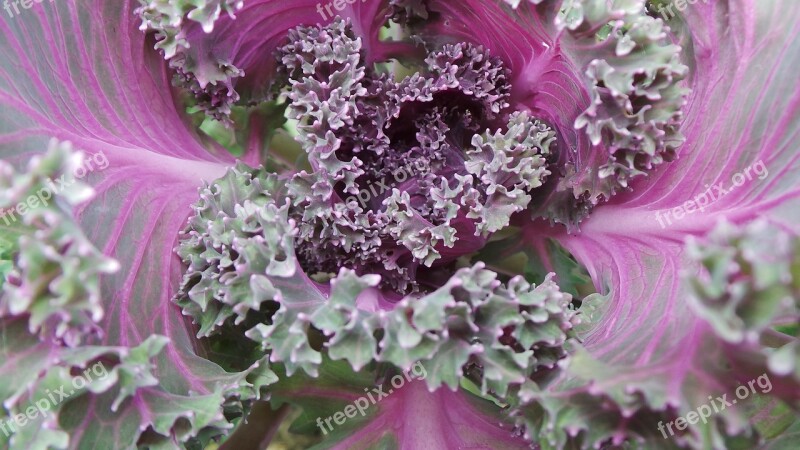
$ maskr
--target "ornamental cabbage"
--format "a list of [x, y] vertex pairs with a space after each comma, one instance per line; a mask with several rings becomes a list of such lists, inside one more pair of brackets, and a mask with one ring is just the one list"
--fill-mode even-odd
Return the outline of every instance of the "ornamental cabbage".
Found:
[[1, 43], [0, 119], [0, 449], [179, 449], [274, 448], [359, 449], [785, 449], [800, 444], [800, 227], [800, 172], [793, 140], [800, 132], [800, 91], [794, 69], [800, 64], [800, 4], [786, 0], [361, 0], [223, 0], [72, 1], [68, 2], [8, 2]]

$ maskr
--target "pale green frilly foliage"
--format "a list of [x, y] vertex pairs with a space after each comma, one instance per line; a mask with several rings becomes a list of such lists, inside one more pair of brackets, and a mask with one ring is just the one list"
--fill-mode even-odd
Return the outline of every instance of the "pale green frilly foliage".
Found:
[[18, 173], [6, 162], [0, 160], [0, 208], [5, 212], [0, 218], [0, 228], [16, 239], [16, 243], [12, 245], [13, 267], [8, 274], [0, 298], [0, 317], [27, 315], [31, 333], [48, 333], [53, 329], [57, 337], [72, 345], [78, 345], [85, 335], [100, 331], [94, 324], [104, 317], [99, 282], [100, 275], [114, 273], [119, 267], [118, 262], [104, 256], [85, 236], [73, 218], [71, 208], [94, 195], [91, 188], [75, 178], [74, 172], [83, 165], [83, 155], [72, 151], [72, 145], [52, 140], [46, 154], [31, 159], [26, 172]]

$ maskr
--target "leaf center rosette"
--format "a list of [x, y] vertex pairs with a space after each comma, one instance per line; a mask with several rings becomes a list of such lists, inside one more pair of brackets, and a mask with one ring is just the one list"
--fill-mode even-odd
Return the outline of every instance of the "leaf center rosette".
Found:
[[403, 293], [438, 287], [456, 260], [483, 247], [490, 235], [508, 225], [512, 215], [527, 208], [532, 193], [548, 177], [547, 160], [556, 134], [546, 125], [522, 112], [507, 114], [510, 87], [503, 63], [479, 47], [467, 44], [446, 45], [427, 54], [423, 71], [400, 80], [366, 67], [360, 39], [354, 36], [345, 22], [340, 20], [324, 28], [301, 28], [290, 33], [290, 43], [281, 49], [281, 58], [292, 86], [288, 92], [290, 116], [299, 122], [299, 138], [315, 171], [296, 175], [288, 186], [294, 208], [292, 215], [299, 225], [297, 249], [303, 269], [310, 274], [335, 274], [340, 267], [348, 267], [360, 274], [381, 274], [381, 285]]
[[466, 374], [485, 391], [505, 395], [510, 386], [521, 383], [535, 371], [550, 369], [567, 354], [562, 350], [576, 319], [569, 294], [562, 293], [549, 275], [538, 287], [520, 277], [501, 276], [469, 258], [529, 205], [533, 193], [549, 175], [548, 158], [554, 153], [554, 130], [523, 111], [509, 111], [507, 69], [480, 46], [453, 43], [428, 52], [422, 72], [400, 79], [365, 66], [360, 42], [343, 19], [325, 26], [295, 28], [279, 54], [287, 79], [288, 116], [297, 121], [298, 138], [313, 168], [285, 178], [241, 164], [203, 190], [177, 251], [188, 266], [177, 302], [200, 326], [200, 336], [212, 337], [231, 327], [239, 327], [290, 374], [300, 368], [315, 377], [325, 354], [334, 360], [345, 359], [358, 371], [371, 362], [389, 363], [404, 370], [421, 361], [433, 375], [426, 380], [431, 390], [445, 384], [455, 390]]

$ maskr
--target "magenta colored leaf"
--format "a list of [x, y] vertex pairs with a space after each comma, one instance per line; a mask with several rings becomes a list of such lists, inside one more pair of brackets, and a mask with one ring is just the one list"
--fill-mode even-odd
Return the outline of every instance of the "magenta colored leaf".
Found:
[[[106, 157], [107, 166], [99, 163], [86, 179], [97, 190], [97, 196], [76, 211], [84, 232], [103, 253], [119, 261], [122, 270], [102, 280], [104, 338], [95, 345], [136, 347], [154, 333], [169, 337], [169, 345], [154, 359], [159, 385], [141, 388], [110, 417], [108, 408], [115, 396], [106, 394], [67, 404], [61, 412], [61, 425], [71, 430], [73, 447], [89, 445], [105, 448], [134, 445], [142, 433], [162, 435], [159, 439], [186, 440], [206, 426], [227, 426], [221, 411], [223, 401], [239, 395], [240, 386], [244, 387], [246, 374], [230, 374], [204, 358], [205, 349], [194, 340], [194, 331], [170, 300], [178, 286], [181, 273], [180, 262], [173, 250], [202, 181], [217, 179], [234, 160], [218, 145], [206, 142], [187, 124], [175, 99], [164, 62], [149, 49], [152, 45], [138, 29], [133, 16], [133, 2], [45, 2], [0, 25], [3, 36], [0, 54], [5, 62], [0, 80], [0, 120], [4, 125], [0, 137], [3, 159], [20, 165], [33, 155], [44, 151], [50, 137], [71, 141], [76, 148]], [[180, 416], [199, 426], [188, 434], [181, 429]], [[122, 434], [128, 442], [116, 442], [114, 436]], [[208, 414], [203, 420], [194, 421], [198, 414]], [[70, 416], [86, 418], [77, 424]], [[33, 383], [35, 377], [20, 382]]]
[[[676, 161], [634, 184], [632, 192], [617, 196], [582, 223], [581, 232], [573, 235], [555, 231], [548, 234], [563, 243], [588, 269], [596, 285], [608, 295], [604, 312], [586, 335], [585, 345], [590, 355], [612, 370], [580, 373], [587, 367], [577, 361], [571, 370], [593, 395], [623, 389], [635, 408], [671, 409], [678, 416], [701, 405], [708, 395], [732, 394], [737, 385], [759, 377], [766, 366], [756, 358], [740, 365], [734, 375], [723, 368], [738, 351], [744, 360], [744, 346], [721, 353], [722, 344], [708, 325], [689, 308], [682, 272], [694, 273], [699, 269], [689, 264], [684, 249], [685, 237], [707, 235], [720, 219], [742, 224], [762, 216], [793, 234], [799, 233], [800, 190], [796, 183], [799, 167], [795, 141], [800, 129], [800, 92], [789, 68], [800, 63], [799, 5], [783, 3], [779, 11], [761, 3], [734, 1], [704, 5], [699, 2], [687, 11], [687, 29], [695, 33], [683, 37], [692, 90], [682, 131], [687, 138]], [[746, 428], [745, 409], [728, 409], [725, 418], [732, 433]], [[731, 192], [716, 200], [708, 199], [702, 210], [685, 202], [692, 200], [704, 203], [703, 192], [718, 184]], [[542, 227], [529, 226], [528, 237], [533, 243], [542, 237]], [[705, 445], [720, 445], [719, 435], [705, 435]], [[637, 390], [643, 393], [645, 400], [635, 400]]]

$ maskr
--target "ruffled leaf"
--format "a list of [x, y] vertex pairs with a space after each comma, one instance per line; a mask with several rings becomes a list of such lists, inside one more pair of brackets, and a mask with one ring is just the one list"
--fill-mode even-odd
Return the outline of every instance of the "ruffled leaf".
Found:
[[[90, 0], [74, 3], [45, 3], [6, 23], [0, 45], [2, 59], [15, 62], [4, 66], [0, 93], [0, 158], [21, 170], [24, 162], [41, 153], [51, 137], [70, 142], [90, 155], [105, 154], [107, 164], [87, 175], [83, 182], [92, 186], [98, 195], [75, 209], [75, 217], [87, 240], [106, 257], [118, 260], [121, 270], [100, 280], [100, 296], [105, 314], [98, 325], [104, 335], [83, 345], [128, 349], [137, 347], [153, 334], [169, 337], [169, 344], [151, 360], [158, 385], [142, 387], [120, 404], [117, 413], [109, 412], [119, 393], [113, 390], [62, 404], [58, 421], [69, 436], [68, 444], [59, 436], [61, 448], [91, 446], [106, 448], [177, 444], [195, 445], [227, 433], [255, 400], [264, 396], [259, 387], [270, 382], [270, 374], [252, 360], [228, 372], [208, 359], [210, 348], [194, 339], [196, 332], [170, 301], [180, 282], [180, 261], [172, 252], [202, 182], [219, 178], [234, 161], [221, 146], [203, 140], [189, 125], [175, 102], [164, 62], [149, 50], [143, 34], [135, 28], [131, 3], [123, 6]], [[31, 364], [19, 388], [35, 382], [63, 349], [52, 338], [38, 343], [36, 338], [27, 346], [14, 346], [5, 361], [20, 361], [28, 356], [41, 358], [45, 365]], [[2, 329], [20, 339], [32, 339], [24, 327], [7, 328], [5, 321]], [[249, 147], [245, 159], [263, 152], [258, 146]], [[92, 20], [77, 19], [92, 10]]]
[[69, 143], [59, 143], [53, 140], [45, 154], [30, 161], [26, 172], [17, 174], [11, 166], [0, 160], [0, 185], [4, 190], [0, 200], [3, 223], [0, 228], [8, 230], [17, 239], [13, 249], [9, 248], [13, 261], [0, 294], [0, 318], [25, 315], [28, 319], [30, 332], [46, 336], [52, 328], [56, 337], [70, 346], [78, 346], [87, 335], [94, 333], [103, 334], [96, 324], [104, 315], [100, 291], [100, 275], [115, 273], [120, 268], [117, 262], [102, 255], [83, 234], [73, 218], [71, 208], [90, 198], [93, 194], [92, 188], [75, 179], [77, 174], [86, 175], [87, 169], [82, 154], [73, 152]]

